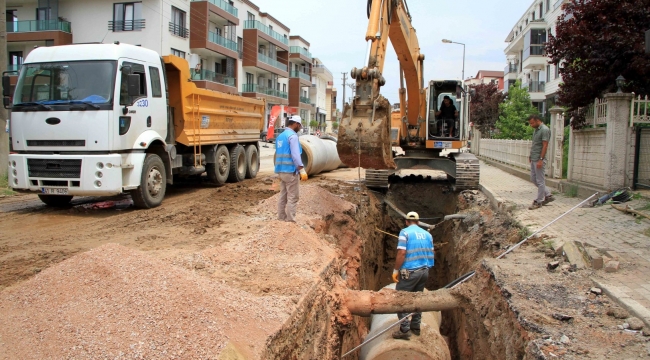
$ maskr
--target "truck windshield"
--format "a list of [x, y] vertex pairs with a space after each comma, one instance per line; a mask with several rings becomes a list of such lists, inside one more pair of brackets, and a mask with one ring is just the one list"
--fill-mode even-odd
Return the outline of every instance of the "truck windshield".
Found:
[[13, 106], [28, 105], [57, 105], [85, 103], [93, 105], [112, 104], [115, 74], [117, 66], [116, 61], [77, 61], [73, 62], [56, 62], [23, 64], [14, 94]]

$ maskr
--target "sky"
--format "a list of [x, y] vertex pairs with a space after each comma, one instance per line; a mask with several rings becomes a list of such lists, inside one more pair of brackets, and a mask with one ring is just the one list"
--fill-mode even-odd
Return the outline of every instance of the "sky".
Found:
[[[479, 70], [503, 70], [506, 65], [504, 50], [506, 46], [505, 39], [513, 27], [533, 1], [529, 0], [458, 0], [450, 1], [428, 0], [411, 0], [407, 2], [418, 37], [421, 51], [425, 56], [425, 81], [447, 79], [461, 79], [463, 63], [463, 45], [445, 44], [440, 40], [446, 39], [465, 44], [465, 77], [475, 76]], [[332, 73], [338, 93], [338, 109], [342, 108], [342, 72], [349, 73], [353, 67], [363, 68], [366, 48], [365, 35], [368, 24], [366, 9], [366, 0], [252, 0], [263, 12], [267, 12], [291, 29], [291, 35], [300, 35], [310, 43], [310, 51], [314, 57], [319, 58]], [[398, 102], [399, 65], [394, 51], [390, 45], [383, 72], [387, 82], [382, 88], [382, 94], [392, 103]], [[346, 90], [346, 97], [351, 96], [349, 86]]]

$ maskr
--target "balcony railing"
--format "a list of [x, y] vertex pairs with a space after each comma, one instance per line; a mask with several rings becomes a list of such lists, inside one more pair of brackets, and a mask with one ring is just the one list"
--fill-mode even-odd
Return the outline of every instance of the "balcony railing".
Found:
[[527, 59], [531, 56], [545, 56], [545, 45], [543, 44], [531, 44], [530, 47], [524, 49], [523, 57], [523, 61]]
[[108, 30], [115, 32], [126, 31], [135, 31], [145, 29], [145, 19], [135, 19], [137, 20], [111, 21], [108, 22]]
[[261, 53], [258, 53], [258, 60], [272, 66], [282, 70], [286, 72], [287, 70], [288, 72], [288, 66], [277, 61]]
[[215, 33], [209, 31], [208, 36], [208, 40], [213, 43], [217, 44], [226, 48], [233, 51], [237, 52], [238, 50], [237, 43], [234, 41], [225, 38]]
[[248, 20], [244, 22], [244, 29], [256, 29], [264, 33], [281, 42], [286, 45], [290, 44], [289, 43], [288, 39], [279, 33], [273, 30], [267, 26], [256, 20]]
[[312, 58], [312, 54], [307, 50], [299, 46], [291, 46], [290, 49], [290, 53], [294, 53], [301, 54], [309, 58]]
[[[226, 11], [232, 15], [236, 17], [238, 17], [238, 9], [225, 1], [221, 0], [208, 0], [209, 2]], [[192, 0], [193, 2], [198, 1], [207, 1], [205, 0]]]
[[268, 87], [255, 84], [244, 84], [242, 90], [243, 93], [258, 93], [281, 98], [288, 99], [288, 93], [277, 90], [272, 88], [268, 88]]
[[510, 73], [517, 73], [518, 69], [518, 68], [517, 64], [510, 64], [506, 66], [504, 70], [504, 75], [506, 75]]
[[7, 66], [7, 70], [5, 71], [19, 71], [22, 65], [20, 64], [8, 64]]
[[203, 80], [231, 86], [236, 87], [236, 80], [234, 77], [230, 77], [224, 74], [218, 74], [213, 71], [209, 70], [201, 70], [197, 73], [193, 68], [191, 71], [191, 80]]
[[533, 82], [521, 84], [521, 87], [528, 90], [529, 93], [538, 92], [544, 92], [545, 90], [545, 82], [537, 81], [531, 81]]
[[300, 102], [306, 104], [310, 104], [311, 102], [310, 103], [310, 99], [311, 98], [307, 97], [300, 96]]
[[307, 81], [311, 81], [311, 79], [310, 75], [304, 73], [299, 71], [291, 71], [290, 73], [290, 77], [293, 78], [299, 78], [303, 79]]
[[169, 22], [169, 30], [172, 34], [183, 38], [187, 38], [189, 35], [189, 30], [186, 28], [172, 22]]
[[31, 32], [40, 31], [61, 31], [71, 33], [71, 23], [66, 21], [52, 20], [25, 20], [27, 21], [6, 22], [6, 29], [7, 33]]

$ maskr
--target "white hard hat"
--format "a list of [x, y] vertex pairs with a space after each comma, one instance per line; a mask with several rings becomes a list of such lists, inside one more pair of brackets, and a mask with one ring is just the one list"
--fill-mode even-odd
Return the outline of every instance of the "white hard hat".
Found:
[[293, 115], [290, 119], [290, 120], [298, 123], [302, 125], [302, 121], [301, 117], [297, 115]]
[[419, 216], [418, 213], [414, 212], [409, 212], [406, 216], [407, 219], [412, 220], [419, 220]]

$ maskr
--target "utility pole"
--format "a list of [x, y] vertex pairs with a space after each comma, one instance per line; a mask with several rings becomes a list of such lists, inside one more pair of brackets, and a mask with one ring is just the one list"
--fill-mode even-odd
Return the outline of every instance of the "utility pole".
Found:
[[344, 72], [342, 73], [343, 77], [342, 79], [343, 83], [343, 87], [342, 102], [342, 106], [341, 111], [344, 111], [345, 107], [345, 103], [346, 95], [345, 97], [346, 91], [346, 86], [347, 76], [347, 72]]
[[[0, 109], [0, 177], [8, 176], [8, 166], [9, 140], [9, 134], [6, 132], [7, 112], [3, 105]], [[7, 68], [8, 59], [7, 50], [6, 12], [6, 0], [0, 0], [0, 70], [4, 72]]]

